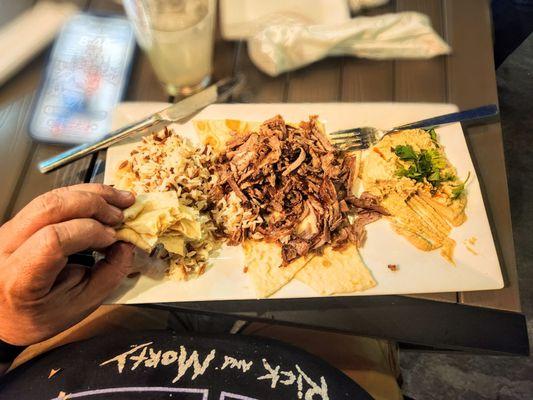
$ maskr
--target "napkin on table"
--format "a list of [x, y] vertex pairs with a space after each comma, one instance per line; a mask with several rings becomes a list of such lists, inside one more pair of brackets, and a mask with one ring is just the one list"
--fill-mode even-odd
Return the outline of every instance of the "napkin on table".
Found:
[[447, 43], [432, 29], [430, 21], [426, 15], [415, 12], [401, 12], [368, 17], [357, 17], [336, 25], [310, 24], [296, 15], [274, 14], [265, 17], [257, 23], [257, 32], [248, 39], [248, 51], [251, 59], [260, 70], [272, 76], [307, 65], [330, 55], [348, 55], [373, 59], [395, 59], [402, 58], [425, 59], [444, 54], [448, 54], [451, 50]]
[[389, 0], [348, 0], [348, 4], [350, 9], [353, 13], [356, 13], [364, 9], [366, 9], [383, 6], [389, 2]]
[[[226, 40], [240, 40], [245, 39], [251, 36], [256, 32], [257, 26], [257, 22], [269, 15], [274, 14], [290, 15], [294, 14], [312, 24], [336, 24], [350, 20], [350, 8], [347, 0], [220, 0], [219, 3], [221, 35]], [[360, 2], [371, 1], [377, 0], [356, 0]]]

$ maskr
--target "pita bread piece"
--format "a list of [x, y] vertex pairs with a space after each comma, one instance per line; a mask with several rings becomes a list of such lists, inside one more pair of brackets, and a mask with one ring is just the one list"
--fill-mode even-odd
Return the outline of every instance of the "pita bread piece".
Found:
[[301, 269], [296, 273], [295, 278], [306, 284], [322, 295], [329, 295], [343, 293], [349, 293], [359, 291], [363, 291], [376, 286], [376, 282], [363, 262], [355, 245], [351, 245], [340, 251], [334, 250], [330, 247], [325, 248], [323, 255], [314, 257]]
[[193, 123], [194, 128], [202, 143], [209, 145], [213, 148], [216, 153], [222, 152], [226, 148], [226, 143], [236, 135], [245, 133], [258, 128], [261, 123], [248, 121], [225, 119], [220, 120], [194, 120]]
[[138, 195], [134, 204], [124, 211], [124, 223], [117, 231], [117, 238], [134, 244], [147, 252], [151, 252], [157, 243], [163, 244], [167, 251], [176, 254], [185, 255], [185, 241], [202, 240], [202, 233], [198, 210], [181, 204], [175, 191], [168, 192], [157, 192]]
[[282, 263], [281, 248], [278, 244], [263, 241], [247, 240], [242, 245], [245, 257], [245, 264], [247, 268], [247, 274], [252, 282], [258, 298], [262, 298], [267, 297], [273, 294], [292, 280], [296, 273], [303, 268], [312, 256], [310, 255], [299, 258], [284, 267], [279, 267]]

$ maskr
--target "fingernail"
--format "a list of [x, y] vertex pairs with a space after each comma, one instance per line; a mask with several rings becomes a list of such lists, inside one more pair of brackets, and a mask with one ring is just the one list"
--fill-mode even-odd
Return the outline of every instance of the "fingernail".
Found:
[[116, 236], [116, 230], [111, 227], [105, 227], [106, 232], [110, 235], [114, 237]]
[[119, 190], [120, 195], [127, 199], [129, 199], [133, 198], [133, 194], [129, 191], [123, 190]]

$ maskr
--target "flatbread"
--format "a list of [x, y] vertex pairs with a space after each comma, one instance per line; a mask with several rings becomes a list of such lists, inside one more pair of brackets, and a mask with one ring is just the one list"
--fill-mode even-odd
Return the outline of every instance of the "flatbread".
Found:
[[[219, 153], [224, 150], [227, 142], [237, 135], [252, 131], [257, 132], [263, 122], [255, 121], [236, 120], [228, 119], [221, 120], [194, 120], [193, 125], [196, 132], [202, 143], [207, 145], [211, 145], [215, 152]], [[318, 124], [321, 128], [324, 133], [325, 131], [324, 125], [318, 121]], [[289, 125], [299, 126], [298, 124], [288, 122]]]
[[359, 291], [363, 291], [376, 286], [376, 282], [363, 262], [355, 245], [351, 245], [340, 251], [334, 250], [330, 247], [325, 248], [323, 255], [319, 256], [315, 256], [301, 269], [296, 273], [295, 278], [299, 280], [312, 288], [318, 293], [322, 295], [329, 295], [343, 293], [349, 293]]
[[226, 143], [236, 135], [248, 132], [257, 129], [261, 124], [260, 122], [226, 119], [221, 120], [194, 120], [193, 123], [194, 128], [202, 143], [209, 145], [213, 148], [216, 153], [220, 153], [225, 149]]
[[138, 195], [134, 204], [124, 211], [124, 219], [123, 224], [117, 231], [117, 239], [132, 243], [147, 252], [151, 252], [157, 243], [161, 243], [169, 252], [181, 255], [185, 255], [185, 240], [202, 240], [202, 233], [198, 210], [185, 206], [180, 202], [175, 191], [155, 192]]
[[132, 229], [125, 227], [121, 227], [116, 233], [118, 240], [133, 244], [147, 253], [151, 252], [153, 248], [153, 244], [152, 244], [144, 238], [138, 233]]
[[282, 262], [281, 247], [277, 244], [263, 241], [247, 240], [242, 245], [244, 251], [245, 261], [245, 265], [247, 269], [247, 273], [255, 289], [258, 298], [262, 298], [267, 297], [273, 294], [292, 280], [296, 273], [303, 268], [312, 257], [312, 255], [301, 257], [284, 267], [280, 267]]

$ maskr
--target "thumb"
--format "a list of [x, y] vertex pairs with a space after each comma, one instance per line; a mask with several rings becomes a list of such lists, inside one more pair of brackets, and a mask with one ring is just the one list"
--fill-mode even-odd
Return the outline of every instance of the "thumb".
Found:
[[87, 306], [98, 306], [105, 300], [114, 289], [118, 287], [122, 280], [130, 273], [133, 259], [133, 254], [134, 246], [123, 242], [117, 242], [107, 249], [105, 259], [101, 260], [95, 264], [91, 270], [91, 275], [84, 291], [86, 298], [84, 301]]

